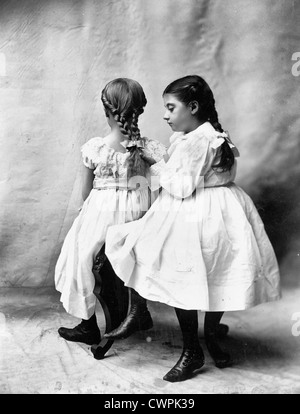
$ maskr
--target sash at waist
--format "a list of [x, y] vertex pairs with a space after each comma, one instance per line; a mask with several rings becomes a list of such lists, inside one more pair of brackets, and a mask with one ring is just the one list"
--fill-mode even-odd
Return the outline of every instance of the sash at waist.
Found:
[[[131, 185], [125, 180], [119, 179], [121, 180], [110, 180], [100, 179], [96, 180], [96, 178], [93, 182], [93, 189], [102, 190], [112, 189], [114, 190], [137, 191], [144, 190], [148, 188], [147, 182], [141, 182], [135, 183], [135, 186]], [[199, 189], [208, 188], [229, 187], [234, 184], [231, 180], [230, 182], [222, 184], [211, 185], [207, 185], [205, 184], [203, 188], [203, 186], [198, 188]], [[194, 192], [198, 189], [196, 187], [196, 189]]]
[[127, 180], [115, 180], [117, 181], [109, 180], [94, 180], [93, 183], [93, 189], [100, 190], [108, 190], [108, 189], [130, 191], [138, 191], [147, 189], [148, 187], [149, 186], [144, 183], [136, 183], [136, 186], [130, 185], [129, 186]]

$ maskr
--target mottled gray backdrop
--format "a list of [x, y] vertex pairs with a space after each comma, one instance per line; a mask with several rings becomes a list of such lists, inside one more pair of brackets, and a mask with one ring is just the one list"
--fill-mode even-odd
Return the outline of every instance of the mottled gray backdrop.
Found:
[[52, 286], [54, 267], [63, 240], [81, 204], [81, 166], [80, 146], [91, 137], [104, 135], [108, 130], [99, 95], [105, 84], [113, 78], [125, 76], [138, 80], [143, 86], [148, 99], [148, 104], [140, 122], [142, 133], [167, 143], [171, 132], [162, 119], [164, 110], [161, 95], [165, 86], [175, 78], [189, 74], [199, 74], [206, 79], [214, 91], [221, 122], [241, 151], [237, 181], [255, 200], [279, 259], [283, 282], [298, 283], [300, 256], [300, 231], [299, 190], [300, 178], [299, 117], [300, 79], [293, 56], [300, 51], [300, 2], [291, 0], [10, 0], [0, 1], [0, 138], [1, 142], [0, 165], [0, 243], [1, 255], [0, 286]]

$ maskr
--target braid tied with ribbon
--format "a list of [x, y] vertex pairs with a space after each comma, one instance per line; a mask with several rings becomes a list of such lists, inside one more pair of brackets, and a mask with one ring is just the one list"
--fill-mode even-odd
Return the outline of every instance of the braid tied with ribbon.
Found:
[[140, 84], [133, 80], [125, 78], [119, 78], [107, 84], [102, 93], [101, 99], [103, 103], [106, 115], [108, 117], [110, 112], [117, 123], [121, 132], [126, 138], [128, 142], [126, 148], [129, 153], [128, 157], [126, 161], [127, 167], [127, 175], [128, 179], [135, 176], [145, 176], [149, 164], [141, 157], [141, 153], [145, 147], [144, 140], [141, 136], [138, 124], [138, 118], [144, 111], [144, 106], [146, 105], [147, 101], [142, 88]]

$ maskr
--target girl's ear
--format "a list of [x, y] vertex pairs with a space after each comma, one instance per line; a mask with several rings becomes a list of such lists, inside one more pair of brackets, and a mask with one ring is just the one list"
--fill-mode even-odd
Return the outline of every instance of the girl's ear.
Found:
[[189, 103], [189, 107], [191, 111], [191, 114], [194, 115], [198, 112], [199, 108], [199, 103], [196, 101], [192, 101]]

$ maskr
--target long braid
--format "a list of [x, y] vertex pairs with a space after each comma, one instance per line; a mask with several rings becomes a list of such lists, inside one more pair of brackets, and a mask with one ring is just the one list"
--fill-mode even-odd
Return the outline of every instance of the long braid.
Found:
[[[225, 138], [225, 140], [221, 147], [221, 155], [219, 163], [211, 166], [215, 169], [219, 169], [224, 172], [226, 171], [230, 171], [234, 163], [234, 155], [231, 149], [227, 140]], [[212, 97], [210, 110], [208, 119], [212, 125], [216, 130], [220, 132], [224, 132], [224, 131], [219, 121], [217, 111], [215, 107], [215, 101]]]
[[129, 139], [131, 139], [132, 136], [130, 126], [126, 118], [123, 114], [119, 115], [120, 114], [116, 114], [114, 117], [114, 118], [116, 121], [122, 134], [128, 138]]
[[138, 120], [139, 114], [138, 116], [137, 112], [133, 112], [131, 123], [131, 126], [132, 138], [136, 140], [141, 138], [140, 133], [140, 131], [138, 125]]
[[217, 111], [215, 107], [215, 100], [213, 96], [212, 96], [210, 104], [210, 108], [209, 112], [208, 119], [215, 129], [220, 132], [224, 132], [224, 131], [219, 121]]
[[[129, 150], [130, 154], [127, 159], [127, 163], [128, 173], [129, 178], [133, 176], [146, 176], [146, 170], [147, 164], [142, 158], [138, 147], [134, 146]], [[140, 140], [141, 138], [140, 131], [138, 126], [138, 122], [139, 112], [135, 111], [132, 116], [130, 127], [131, 133], [131, 139], [136, 140]]]

